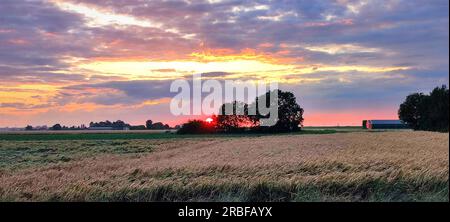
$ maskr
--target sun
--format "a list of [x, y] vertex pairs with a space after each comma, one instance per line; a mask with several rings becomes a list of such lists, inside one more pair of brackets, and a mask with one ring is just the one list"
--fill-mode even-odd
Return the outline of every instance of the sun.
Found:
[[213, 119], [209, 117], [209, 119], [208, 117], [205, 121], [210, 124], [213, 122]]

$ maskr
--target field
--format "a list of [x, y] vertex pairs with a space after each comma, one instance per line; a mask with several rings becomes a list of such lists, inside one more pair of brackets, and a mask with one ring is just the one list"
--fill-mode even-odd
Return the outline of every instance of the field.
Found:
[[274, 135], [239, 135], [181, 136], [170, 133], [112, 133], [18, 134], [0, 134], [0, 201], [449, 201], [449, 135], [440, 133], [404, 131], [374, 132], [322, 128], [318, 129], [311, 128], [302, 133]]

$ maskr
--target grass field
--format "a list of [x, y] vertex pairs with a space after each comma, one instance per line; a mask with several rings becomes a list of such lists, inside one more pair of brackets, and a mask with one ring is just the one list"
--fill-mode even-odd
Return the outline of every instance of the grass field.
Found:
[[[144, 139], [148, 140], [153, 139], [175, 139], [198, 138], [214, 138], [223, 137], [227, 138], [232, 137], [254, 137], [267, 136], [268, 134], [249, 133], [247, 134], [218, 134], [196, 135], [179, 135], [170, 131], [120, 131], [114, 130], [116, 131], [42, 131], [44, 132], [36, 131], [8, 132], [4, 133], [0, 133], [0, 141], [38, 141], [61, 140], [121, 140]], [[344, 130], [341, 131], [334, 128], [325, 129], [307, 129], [300, 132], [290, 133], [289, 134], [301, 135], [312, 134], [329, 134], [342, 132], [348, 132]]]
[[440, 133], [403, 131], [373, 133], [356, 129], [308, 128], [301, 133], [274, 135], [230, 135], [184, 136], [168, 133], [106, 133], [94, 132], [88, 133], [0, 134], [0, 201], [7, 201], [449, 201], [449, 135]]

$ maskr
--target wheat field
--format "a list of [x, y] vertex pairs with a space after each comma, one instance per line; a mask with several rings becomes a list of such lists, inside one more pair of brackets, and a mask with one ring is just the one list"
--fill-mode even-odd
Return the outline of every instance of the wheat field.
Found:
[[448, 201], [449, 169], [449, 135], [443, 133], [400, 131], [396, 132], [357, 132], [316, 135], [284, 135], [241, 137], [176, 138], [147, 140], [137, 139], [132, 140], [16, 141], [0, 141], [1, 160], [0, 171], [0, 201], [7, 201]]

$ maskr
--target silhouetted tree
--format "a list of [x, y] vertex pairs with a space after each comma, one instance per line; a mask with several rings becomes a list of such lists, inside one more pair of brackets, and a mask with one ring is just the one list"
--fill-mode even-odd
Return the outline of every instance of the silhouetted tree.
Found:
[[159, 130], [161, 130], [166, 129], [165, 125], [161, 122], [157, 122], [152, 125], [152, 129]]
[[216, 125], [217, 128], [224, 132], [236, 132], [241, 131], [245, 128], [250, 128], [255, 126], [255, 122], [253, 120], [248, 114], [248, 104], [241, 102], [235, 101], [231, 103], [223, 104], [220, 109], [218, 117], [214, 117], [217, 121], [213, 121]]
[[103, 123], [103, 121], [96, 123], [98, 122], [92, 122], [88, 125], [91, 127], [110, 127], [114, 129], [123, 129], [128, 127], [129, 129], [130, 125], [130, 124], [125, 123], [124, 121], [118, 120], [114, 122], [112, 122], [108, 120], [104, 121]]
[[[218, 116], [213, 116], [213, 121], [209, 123], [203, 121], [197, 120], [190, 121], [182, 126], [179, 133], [232, 132], [242, 132], [246, 129], [256, 132], [290, 132], [300, 130], [303, 122], [303, 114], [304, 110], [297, 104], [295, 96], [290, 92], [279, 91], [266, 92], [268, 93], [256, 98], [254, 102], [250, 105], [240, 102], [235, 101], [221, 106]], [[265, 102], [265, 107], [278, 108], [278, 119], [274, 119], [273, 126], [262, 126], [263, 121], [270, 117], [270, 112], [266, 115], [262, 114], [262, 110], [258, 110], [258, 106], [260, 102]], [[278, 95], [278, 100], [272, 99], [276, 94]]]
[[126, 127], [130, 127], [130, 125], [125, 123], [124, 121], [118, 120], [116, 121], [111, 124], [114, 129], [122, 129]]
[[153, 121], [151, 120], [147, 120], [146, 123], [146, 128], [148, 129], [152, 129], [153, 123]]
[[449, 91], [445, 85], [441, 87], [436, 87], [429, 95], [425, 95], [421, 93], [415, 93], [408, 96], [405, 101], [401, 104], [398, 112], [399, 118], [416, 130], [441, 131], [448, 132], [449, 128]]
[[430, 93], [430, 98], [428, 102], [429, 103], [428, 110], [428, 119], [426, 128], [433, 131], [442, 131], [449, 132], [449, 89], [444, 85], [436, 88]]
[[31, 125], [27, 125], [25, 128], [25, 130], [33, 130], [33, 127]]
[[[277, 92], [278, 96], [278, 119], [274, 125], [269, 127], [265, 127], [263, 126], [259, 127], [259, 131], [276, 132], [289, 132], [301, 130], [302, 125], [304, 120], [303, 115], [304, 111], [297, 102], [295, 96], [290, 92], [286, 92], [279, 90]], [[266, 107], [277, 105], [277, 104], [271, 104], [274, 100], [269, 99], [275, 95], [275, 91], [271, 91], [273, 92], [268, 92], [264, 95], [258, 97], [252, 105], [252, 109], [257, 109], [257, 114], [253, 118], [255, 122], [260, 122], [262, 118], [266, 118], [270, 117], [270, 114], [265, 115], [261, 115], [261, 113], [258, 109], [258, 104], [261, 102], [265, 102]]]
[[51, 129], [54, 130], [62, 130], [62, 126], [60, 124], [56, 124], [52, 126]]
[[425, 119], [424, 113], [425, 115], [426, 111], [426, 104], [427, 96], [421, 93], [415, 93], [406, 97], [406, 99], [400, 106], [400, 108], [398, 112], [399, 116], [399, 118], [409, 125], [411, 127], [414, 129], [418, 130], [423, 123]]

